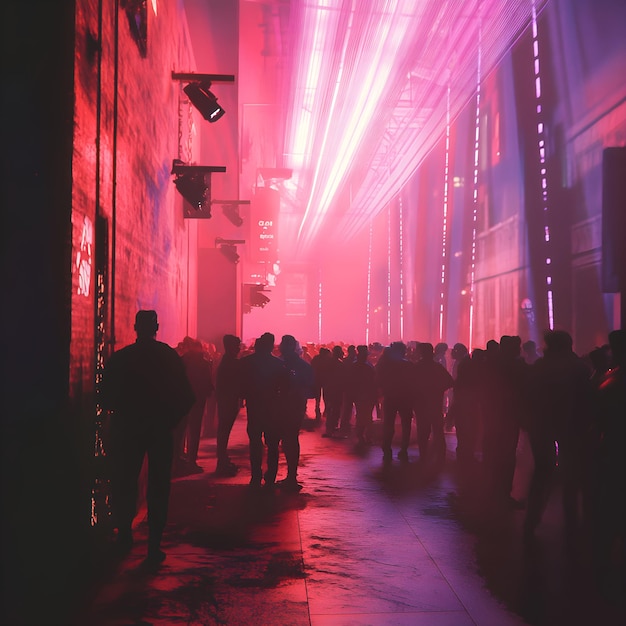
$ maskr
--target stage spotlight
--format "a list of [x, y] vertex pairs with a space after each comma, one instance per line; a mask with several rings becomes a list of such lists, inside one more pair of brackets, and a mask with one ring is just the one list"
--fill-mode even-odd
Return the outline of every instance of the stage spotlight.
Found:
[[211, 174], [215, 172], [225, 172], [226, 168], [222, 166], [203, 166], [187, 165], [179, 159], [174, 159], [171, 174], [175, 176], [174, 182], [178, 191], [186, 201], [183, 205], [183, 218], [211, 218]]
[[220, 244], [220, 250], [225, 257], [233, 263], [236, 264], [239, 262], [240, 258], [239, 254], [237, 253], [237, 249], [235, 245], [227, 244]]
[[193, 104], [205, 119], [211, 123], [217, 122], [225, 113], [225, 110], [218, 104], [216, 96], [209, 90], [211, 82], [191, 82], [182, 89]]
[[228, 204], [223, 206], [223, 213], [231, 223], [237, 227], [243, 226], [243, 220], [239, 213], [238, 205]]
[[264, 294], [266, 293], [264, 284], [252, 284], [248, 283], [243, 285], [243, 309], [245, 313], [249, 313], [253, 307], [264, 308], [271, 300]]
[[191, 174], [187, 173], [178, 176], [174, 179], [174, 183], [178, 191], [193, 208], [199, 211], [208, 212], [208, 217], [211, 218], [210, 205], [210, 186], [207, 185], [203, 174], [195, 173]]

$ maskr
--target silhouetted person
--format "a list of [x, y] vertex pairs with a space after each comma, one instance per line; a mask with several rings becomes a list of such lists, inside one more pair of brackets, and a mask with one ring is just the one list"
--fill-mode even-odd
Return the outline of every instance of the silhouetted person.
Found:
[[525, 392], [528, 384], [528, 366], [521, 357], [521, 339], [517, 336], [505, 336], [501, 337], [498, 352], [487, 359], [485, 368], [486, 382], [483, 398], [484, 433], [483, 446], [483, 463], [486, 473], [487, 486], [493, 499], [500, 504], [520, 506], [511, 496], [516, 463], [516, 454], [520, 428], [527, 415], [526, 404], [528, 397]]
[[611, 351], [609, 346], [606, 345], [601, 347], [597, 347], [589, 353], [588, 357], [591, 368], [591, 373], [590, 378], [593, 388], [597, 390], [604, 381], [606, 374], [610, 367], [611, 363]]
[[597, 397], [596, 424], [598, 443], [594, 461], [593, 508], [594, 554], [596, 571], [602, 591], [624, 598], [626, 575], [625, 547], [626, 543], [626, 340], [626, 330], [616, 330], [609, 333], [609, 343], [611, 354], [610, 366], [598, 388]]
[[173, 450], [172, 431], [193, 405], [195, 398], [181, 359], [173, 348], [156, 340], [158, 325], [156, 312], [152, 310], [139, 310], [135, 320], [136, 342], [114, 353], [105, 368], [101, 387], [103, 406], [111, 411], [112, 506], [118, 530], [118, 546], [123, 549], [130, 549], [133, 541], [132, 524], [136, 511], [139, 477], [145, 454], [148, 459], [147, 501], [149, 530], [147, 564], [156, 565], [166, 558], [160, 547], [162, 535], [166, 523], [170, 489]]
[[557, 467], [562, 483], [566, 538], [571, 541], [576, 528], [578, 513], [578, 499], [588, 478], [591, 436], [592, 392], [588, 369], [582, 360], [572, 351], [572, 337], [566, 331], [547, 331], [544, 337], [544, 354], [532, 367], [529, 397], [534, 402], [528, 423], [528, 434], [534, 458], [534, 469], [529, 491], [527, 511], [524, 526], [524, 537], [526, 541], [531, 539], [540, 521], [549, 496], [551, 480]]
[[523, 357], [525, 361], [528, 365], [532, 365], [540, 358], [540, 354], [538, 352], [536, 344], [533, 340], [528, 340], [522, 344], [522, 349]]
[[[450, 371], [453, 379], [457, 380], [457, 372], [460, 362], [467, 357], [469, 353], [467, 347], [462, 343], [456, 343], [451, 350], [452, 363]], [[455, 412], [449, 410], [454, 403], [454, 389], [446, 391], [446, 398], [448, 405], [448, 413], [445, 420], [445, 431], [451, 431], [456, 426], [455, 421]]]
[[[354, 399], [351, 394], [351, 391], [347, 385], [344, 385], [344, 395], [341, 413], [340, 428], [341, 435], [349, 436], [351, 429], [351, 422], [354, 404]], [[357, 357], [355, 345], [349, 345], [348, 347], [346, 356], [344, 360], [344, 379], [347, 379], [350, 375], [348, 371], [355, 362]]]
[[356, 349], [357, 354], [355, 363], [349, 367], [346, 385], [350, 396], [353, 400], [355, 407], [355, 433], [359, 444], [364, 444], [368, 442], [369, 429], [372, 422], [372, 413], [378, 397], [376, 374], [374, 367], [368, 361], [369, 352], [367, 345], [359, 345]]
[[[444, 429], [450, 431], [454, 425], [453, 418], [448, 416], [449, 410], [452, 400], [453, 390], [447, 390], [444, 395], [443, 401]], [[448, 371], [448, 363], [446, 355], [449, 347], [447, 343], [443, 342], [439, 342], [434, 347], [434, 361], [440, 364]], [[419, 346], [415, 346], [417, 351]], [[416, 362], [420, 359], [416, 357]]]
[[470, 357], [464, 345], [463, 356], [457, 359], [456, 376], [454, 383], [454, 393], [450, 412], [453, 416], [456, 429], [457, 446], [456, 451], [457, 462], [464, 468], [469, 468], [473, 466], [476, 460], [476, 454], [481, 426], [481, 399], [482, 369], [484, 362], [484, 350], [475, 349]]
[[[249, 451], [251, 470], [250, 486], [255, 487], [261, 486], [263, 477], [263, 453], [264, 439], [272, 441], [279, 437], [278, 433], [280, 404], [280, 395], [287, 383], [288, 372], [283, 362], [272, 354], [274, 346], [274, 334], [265, 333], [255, 341], [254, 353], [241, 359], [242, 395], [246, 402], [247, 412], [247, 431], [249, 439]], [[266, 485], [269, 479], [273, 485], [275, 472], [274, 477], [266, 476]], [[273, 471], [270, 467], [270, 460], [268, 457], [268, 474]]]
[[413, 366], [405, 357], [407, 345], [402, 342], [398, 341], [392, 343], [383, 353], [376, 367], [377, 379], [382, 392], [383, 400], [383, 437], [382, 446], [384, 462], [390, 462], [392, 458], [392, 443], [394, 435], [396, 415], [400, 416], [402, 433], [401, 440], [401, 447], [398, 453], [398, 458], [402, 461], [408, 461], [408, 451], [413, 413], [413, 385], [414, 381]]
[[281, 442], [287, 465], [287, 477], [278, 483], [282, 489], [290, 491], [299, 491], [301, 487], [297, 480], [297, 473], [300, 454], [299, 432], [306, 413], [307, 398], [313, 397], [313, 384], [314, 380], [312, 367], [298, 355], [299, 344], [292, 335], [284, 335], [279, 345], [280, 357], [286, 367], [288, 373], [286, 385], [281, 389], [280, 402], [279, 422], [277, 431], [272, 432], [273, 437], [268, 438], [268, 468], [265, 478], [266, 484], [272, 484], [275, 480], [278, 467], [278, 458], [279, 442]]
[[323, 388], [326, 414], [326, 422], [325, 431], [322, 436], [325, 437], [336, 437], [343, 404], [345, 388], [345, 366], [343, 362], [344, 355], [342, 346], [336, 345], [332, 351], [332, 357], [328, 365], [327, 375], [327, 379]]
[[212, 362], [206, 357], [201, 341], [187, 336], [183, 343], [184, 351], [181, 357], [195, 396], [195, 402], [191, 409], [174, 431], [175, 440], [174, 457], [174, 473], [179, 474], [200, 473], [204, 470], [197, 463], [202, 423], [208, 398], [213, 394], [214, 388], [213, 381]]
[[[314, 374], [314, 382], [315, 420], [318, 425], [321, 423], [322, 414], [321, 407], [321, 402], [325, 386], [328, 379], [329, 365], [332, 359], [331, 351], [327, 348], [321, 347], [317, 355], [312, 358], [311, 363]], [[324, 397], [324, 413], [326, 413], [326, 402]]]
[[219, 476], [234, 476], [239, 468], [230, 460], [228, 452], [228, 445], [230, 434], [241, 407], [241, 397], [240, 362], [238, 358], [241, 347], [241, 341], [239, 337], [227, 333], [223, 338], [224, 353], [218, 365], [216, 375], [216, 395], [218, 424], [217, 429], [217, 464], [215, 473]]
[[440, 465], [445, 461], [446, 444], [445, 443], [443, 413], [443, 403], [444, 393], [453, 386], [454, 380], [445, 367], [434, 360], [434, 351], [431, 343], [420, 343], [417, 349], [420, 359], [414, 365], [415, 386], [414, 391], [415, 395], [413, 405], [415, 413], [418, 445], [420, 453], [420, 461], [426, 461], [429, 450], [429, 440], [432, 434], [435, 464]]

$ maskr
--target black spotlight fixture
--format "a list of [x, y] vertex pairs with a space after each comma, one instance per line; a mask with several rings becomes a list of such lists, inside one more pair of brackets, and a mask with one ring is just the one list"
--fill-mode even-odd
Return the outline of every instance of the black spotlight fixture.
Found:
[[183, 174], [176, 177], [174, 181], [178, 191], [193, 208], [200, 211], [207, 210], [210, 212], [210, 185], [207, 185], [203, 174]]
[[220, 119], [226, 112], [218, 103], [217, 98], [209, 89], [211, 82], [204, 83], [194, 82], [186, 85], [183, 89], [192, 103], [206, 120], [213, 123]]
[[223, 255], [229, 260], [236, 265], [240, 259], [239, 253], [238, 255], [236, 244], [245, 244], [245, 240], [241, 239], [233, 240], [235, 239], [224, 239], [220, 237], [216, 237], [215, 242], [216, 247], [218, 246]]
[[270, 292], [265, 289], [266, 285], [262, 284], [247, 283], [243, 285], [243, 311], [247, 313], [251, 312], [252, 308], [258, 307], [259, 308], [264, 308], [271, 300], [264, 294]]
[[239, 212], [239, 205], [250, 205], [250, 200], [213, 200], [211, 204], [221, 204], [224, 216], [236, 227], [240, 227], [243, 225], [244, 221]]
[[209, 90], [213, 82], [234, 82], [234, 75], [203, 74], [187, 73], [178, 73], [172, 72], [172, 79], [183, 81], [188, 83], [183, 89], [190, 101], [206, 120], [213, 124], [225, 114], [225, 110], [218, 104], [217, 97]]
[[222, 209], [223, 213], [232, 224], [237, 227], [241, 227], [243, 224], [243, 220], [239, 213], [239, 208], [235, 205], [224, 205]]
[[213, 172], [225, 172], [227, 168], [219, 166], [218, 167], [206, 166], [192, 166], [186, 165], [181, 161], [176, 158], [173, 162], [172, 173], [175, 177], [174, 182], [178, 191], [183, 197], [186, 202], [184, 204], [184, 218], [202, 218], [207, 219], [211, 218], [211, 183], [210, 174]]

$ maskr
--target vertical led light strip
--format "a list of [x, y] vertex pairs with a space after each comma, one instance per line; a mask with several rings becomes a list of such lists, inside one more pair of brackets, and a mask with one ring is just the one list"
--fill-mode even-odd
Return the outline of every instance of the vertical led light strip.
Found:
[[399, 263], [400, 267], [399, 272], [399, 288], [400, 292], [399, 296], [400, 300], [399, 312], [400, 318], [400, 339], [404, 341], [404, 273], [403, 250], [403, 207], [402, 196], [399, 196], [398, 202], [399, 212]]
[[450, 83], [448, 83], [446, 109], [446, 129], [445, 152], [444, 179], [443, 208], [442, 243], [441, 272], [440, 298], [439, 321], [439, 342], [443, 341], [445, 287], [446, 277], [447, 245], [448, 212], [449, 190], [449, 164], [450, 142]]
[[387, 339], [391, 340], [391, 274], [392, 276], [391, 267], [392, 241], [391, 237], [392, 235], [391, 220], [392, 215], [391, 206], [391, 202], [388, 206], [387, 216], [388, 234], [387, 232], [388, 240], [388, 247], [387, 288]]
[[478, 37], [477, 71], [476, 94], [475, 135], [474, 154], [473, 198], [472, 209], [472, 241], [470, 275], [470, 296], [469, 319], [469, 343], [468, 347], [471, 352], [473, 343], [474, 314], [475, 296], [475, 279], [477, 236], [478, 196], [479, 150], [480, 146], [480, 113], [481, 79], [482, 41], [482, 24], [479, 24]]
[[554, 329], [553, 289], [552, 285], [550, 243], [549, 216], [548, 204], [545, 129], [543, 121], [541, 98], [541, 85], [537, 20], [536, 6], [533, 0], [532, 7], [532, 23], [533, 53], [535, 84], [535, 96], [537, 120], [537, 137], [539, 154], [540, 176], [542, 195], [542, 207], [544, 230], [543, 236], [546, 247], [545, 263], [548, 315], [549, 328]]
[[322, 343], [322, 271], [320, 267], [318, 275], [318, 343]]
[[370, 332], [371, 298], [371, 286], [372, 264], [373, 233], [373, 221], [370, 221], [369, 230], [368, 262], [367, 277], [367, 292], [366, 296], [367, 300], [366, 309], [366, 331], [365, 340], [367, 346], [370, 342]]

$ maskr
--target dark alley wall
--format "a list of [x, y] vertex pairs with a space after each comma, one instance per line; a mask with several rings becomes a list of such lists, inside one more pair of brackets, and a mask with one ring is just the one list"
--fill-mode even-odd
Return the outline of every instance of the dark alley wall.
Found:
[[[189, 105], [180, 107], [182, 84], [171, 79], [171, 71], [195, 71], [182, 4], [175, 0], [158, 2], [158, 16], [146, 2], [147, 46], [133, 37], [125, 7], [137, 4], [107, 0], [2, 2], [0, 21], [2, 25], [2, 272], [3, 323], [2, 356], [2, 611], [28, 623], [29, 613], [39, 610], [21, 593], [40, 588], [39, 608], [52, 607], [81, 580], [90, 552], [91, 490], [97, 469], [94, 461], [96, 404], [94, 395], [97, 359], [134, 340], [133, 319], [138, 308], [155, 308], [160, 315], [160, 339], [175, 344], [195, 328], [195, 306], [189, 311], [188, 275], [195, 273], [196, 226], [183, 221], [182, 200], [171, 181], [172, 160], [180, 156], [182, 142], [195, 156], [200, 148], [189, 118]], [[41, 560], [55, 567], [41, 567]]]

